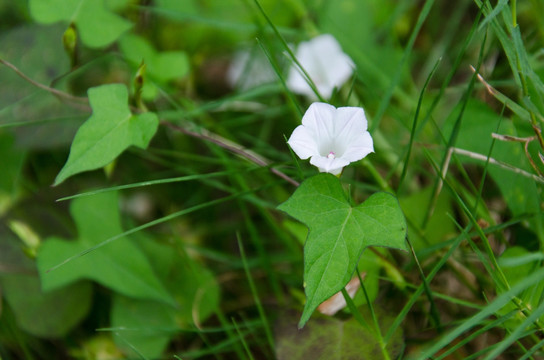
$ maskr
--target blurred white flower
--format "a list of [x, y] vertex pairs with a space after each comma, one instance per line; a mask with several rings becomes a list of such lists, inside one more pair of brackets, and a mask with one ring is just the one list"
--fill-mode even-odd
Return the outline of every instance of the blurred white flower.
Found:
[[310, 163], [318, 168], [320, 172], [326, 172], [336, 175], [340, 174], [343, 168], [350, 163], [363, 159], [367, 155], [374, 151], [372, 138], [367, 129], [368, 124], [363, 109], [358, 107], [335, 107], [325, 103], [315, 102], [309, 107], [302, 119], [302, 124], [295, 129], [287, 142], [296, 154], [303, 160], [310, 158]]
[[[350, 57], [344, 53], [336, 39], [331, 34], [324, 34], [314, 38], [307, 42], [300, 43], [298, 47], [295, 55], [299, 62], [312, 80], [321, 96], [328, 99], [330, 98], [334, 89], [343, 85], [350, 77], [353, 73], [354, 69], [354, 64]], [[290, 90], [298, 94], [305, 95], [313, 99], [317, 99], [316, 95], [302, 74], [302, 72], [294, 62], [289, 71], [287, 81], [287, 85]]]
[[277, 80], [277, 77], [273, 69], [268, 60], [260, 50], [255, 48], [237, 51], [234, 56], [231, 62], [226, 75], [229, 85], [234, 88], [235, 87], [241, 90], [247, 90], [264, 84], [273, 82]]

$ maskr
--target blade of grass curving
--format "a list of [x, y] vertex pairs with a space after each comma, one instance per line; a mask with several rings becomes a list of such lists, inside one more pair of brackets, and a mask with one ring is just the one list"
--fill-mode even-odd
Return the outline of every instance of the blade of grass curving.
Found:
[[[191, 244], [183, 244], [184, 248], [193, 252], [205, 259], [209, 259], [228, 266], [229, 268], [242, 269], [243, 265], [239, 258], [234, 256], [229, 253], [226, 253]], [[288, 255], [283, 253], [275, 253], [270, 256], [273, 263], [281, 262], [286, 263], [301, 263], [300, 254], [292, 254]], [[257, 260], [248, 259], [248, 266], [251, 268], [257, 267], [259, 263]]]
[[[358, 310], [353, 300], [347, 291], [346, 291], [344, 287], [341, 291], [341, 292], [348, 308], [350, 312], [356, 321], [365, 329], [370, 331], [371, 329], [370, 325], [367, 322], [362, 315]], [[363, 284], [361, 276], [358, 274], [361, 286]]]
[[497, 4], [493, 10], [487, 14], [482, 22], [478, 28], [478, 31], [480, 31], [485, 27], [492, 21], [497, 17], [497, 15], [501, 13], [506, 5], [508, 4], [508, 0], [499, 0]]
[[469, 356], [466, 357], [462, 360], [473, 360], [480, 359], [480, 357], [493, 349], [496, 345], [497, 344], [493, 344], [489, 346], [473, 353]]
[[276, 60], [269, 52], [259, 38], [255, 39], [270, 63], [272, 65], [273, 69], [281, 83], [285, 93], [288, 98], [292, 108], [295, 112], [300, 118], [303, 116], [303, 112], [300, 107], [293, 93], [289, 89], [287, 85], [281, 70]]
[[[420, 83], [425, 79], [420, 79], [430, 72], [437, 58], [443, 58], [445, 54], [453, 53], [453, 49], [462, 44], [462, 38], [460, 32], [460, 24], [463, 24], [465, 18], [468, 12], [473, 10], [471, 9], [472, 4], [470, 0], [468, 1], [458, 1], [454, 7], [449, 9], [447, 19], [441, 20], [441, 33], [439, 39], [438, 37], [433, 40], [432, 48], [424, 54], [426, 59], [423, 64], [419, 67], [420, 71], [416, 79], [416, 83]], [[452, 62], [448, 60], [448, 68]]]
[[181, 210], [131, 229], [105, 240], [94, 246], [68, 258], [60, 263], [47, 270], [49, 272], [56, 270], [67, 263], [87, 254], [123, 237], [168, 221], [180, 216], [188, 214], [201, 209], [222, 203], [232, 200], [249, 193], [256, 191], [254, 188], [253, 190], [241, 192], [217, 199], [204, 203], [199, 204], [186, 209]]
[[267, 340], [271, 350], [274, 351], [275, 347], [274, 341], [268, 320], [266, 316], [259, 297], [258, 293], [247, 265], [247, 260], [245, 254], [244, 248], [239, 234], [236, 234], [241, 257], [244, 265], [244, 269], [247, 277], [250, 288], [252, 294], [260, 317], [263, 323], [264, 328]]
[[[530, 115], [528, 111], [524, 108], [512, 100], [492, 86], [480, 75], [478, 75], [478, 79], [485, 87], [488, 92], [497, 100], [504, 105], [517, 116], [523, 120], [530, 121]], [[476, 70], [471, 66], [472, 71]]]
[[290, 58], [296, 65], [307, 82], [318, 98], [322, 102], [326, 102], [320, 94], [315, 84], [309, 75], [304, 68], [300, 63], [285, 40], [269, 17], [268, 16], [260, 4], [258, 0], [254, 0], [254, 2], [257, 7], [259, 11], [264, 17], [276, 36], [280, 41], [287, 52]]
[[[193, 175], [199, 175], [198, 171], [186, 166], [180, 166], [179, 163], [167, 161], [158, 157], [153, 154], [153, 150], [149, 151], [141, 151], [140, 155], [144, 158], [162, 165], [168, 168]], [[248, 194], [243, 196], [244, 199], [251, 203], [264, 208], [270, 209], [274, 209], [277, 207], [277, 203], [272, 203], [267, 201], [260, 197], [255, 196], [252, 194]], [[200, 179], [205, 184], [220, 190], [231, 194], [236, 192], [233, 188], [226, 185], [213, 179]], [[267, 187], [279, 186], [282, 185], [282, 180], [268, 183]], [[263, 170], [268, 170], [271, 165], [267, 165], [259, 168]], [[220, 159], [213, 163], [221, 164]], [[177, 151], [172, 153], [177, 155]]]
[[[496, 286], [499, 290], [506, 291], [512, 289], [507, 279], [497, 261], [488, 239], [467, 206], [460, 197], [453, 189], [449, 181], [443, 178], [444, 182], [465, 214], [477, 231], [478, 235], [482, 241], [486, 252], [487, 258], [484, 257], [479, 249], [474, 243], [471, 238], [466, 238], [472, 248], [478, 256], [481, 262], [485, 267], [488, 273], [493, 280]], [[530, 307], [523, 302], [524, 301], [517, 297], [512, 297], [511, 301], [519, 310], [526, 317], [530, 316], [531, 312]], [[538, 319], [534, 320], [537, 327], [542, 331], [544, 331], [544, 325]], [[437, 165], [433, 162], [431, 157], [425, 152], [428, 156], [431, 164], [437, 170]], [[461, 227], [452, 217], [452, 221], [460, 228]]]
[[539, 351], [542, 353], [542, 351], [544, 348], [544, 339], [543, 339], [537, 343], [522, 356], [519, 360], [526, 360], [532, 357], [532, 355]]
[[[467, 88], [461, 100], [461, 108], [453, 127], [453, 129], [447, 144], [445, 153], [442, 159], [439, 174], [441, 174], [448, 161], [450, 148], [454, 147], [459, 133], [461, 126], [465, 109], [472, 93], [477, 76], [476, 75], [482, 64], [487, 35], [486, 33], [482, 42], [478, 56], [477, 71], [472, 75]], [[440, 185], [444, 180], [437, 176], [433, 186], [433, 192], [432, 202], [429, 207], [428, 206], [421, 228], [425, 229], [429, 221], [438, 197], [438, 192], [440, 189]]]
[[272, 266], [269, 254], [265, 248], [262, 239], [259, 235], [255, 226], [251, 220], [249, 212], [244, 202], [239, 199], [237, 199], [239, 209], [241, 210], [251, 242], [256, 249], [259, 256], [261, 265], [264, 269], [266, 273], [277, 301], [279, 305], [284, 305], [285, 301], [284, 297], [278, 277]]
[[[494, 17], [490, 22], [490, 26], [493, 31], [499, 40], [503, 48], [505, 54], [510, 65], [516, 84], [521, 85], [521, 80], [518, 73], [515, 69], [517, 69], [517, 55], [516, 57], [514, 46], [511, 39], [501, 26], [498, 21], [497, 17]], [[484, 13], [484, 16], [488, 16], [493, 10], [488, 0], [480, 1], [482, 0], [474, 0], [474, 1], [480, 9], [480, 13]]]
[[[397, 329], [403, 321], [412, 307], [424, 291], [424, 286], [425, 285], [421, 284], [410, 298], [403, 308], [399, 313], [393, 322], [386, 334], [384, 338], [385, 343], [388, 343]], [[454, 242], [448, 250], [446, 254], [440, 258], [439, 262], [435, 265], [429, 274], [426, 278], [427, 283], [430, 283], [434, 277], [443, 266], [460, 244], [464, 238], [465, 233], [468, 233], [468, 228], [466, 228], [461, 235], [456, 238]]]
[[[544, 85], [541, 79], [538, 74], [536, 74], [530, 64], [529, 55], [524, 45], [523, 40], [521, 36], [521, 31], [519, 26], [514, 26], [508, 22], [505, 22], [507, 28], [511, 34], [515, 51], [518, 59], [517, 70], [525, 81], [526, 82], [528, 77], [537, 91], [536, 95], [544, 94]], [[507, 15], [508, 11], [506, 10], [502, 12]], [[529, 95], [528, 93], [524, 92], [525, 97]], [[539, 95], [539, 100], [543, 100], [542, 99]], [[527, 89], [523, 89], [526, 91]]]
[[[122, 185], [106, 188], [90, 191], [57, 199], [56, 201], [59, 202], [77, 198], [82, 197], [90, 196], [102, 193], [107, 192], [115, 191], [148, 186], [171, 183], [176, 182], [181, 182], [206, 179], [225, 176], [233, 174], [233, 171], [222, 171], [218, 172], [210, 173], [205, 174], [193, 175], [171, 178], [156, 180], [145, 181], [136, 183]], [[238, 173], [250, 172], [260, 168], [256, 167], [248, 170], [243, 171], [237, 170]]]
[[415, 137], [416, 130], [424, 94], [431, 79], [436, 71], [441, 60], [440, 57], [436, 62], [433, 68], [429, 74], [420, 93], [415, 113], [411, 130], [410, 137], [408, 145], [405, 156], [403, 169], [398, 183], [397, 189], [397, 193], [400, 193], [404, 179], [406, 175], [411, 154]]
[[[240, 199], [236, 199], [238, 206], [242, 213], [251, 242], [257, 250], [261, 264], [266, 273], [276, 298], [279, 304], [283, 304], [284, 299], [280, 284], [277, 275], [272, 266], [269, 255], [264, 246], [264, 243], [258, 234], [258, 232], [250, 218], [250, 214], [244, 202]], [[224, 149], [212, 146], [211, 150], [215, 153], [218, 158], [222, 159], [225, 167], [233, 173], [229, 176], [230, 182], [242, 191], [249, 191], [250, 187], [247, 182], [245, 177], [240, 174], [233, 171], [235, 168], [231, 159], [226, 153]], [[259, 213], [264, 211], [263, 207], [257, 206]]]
[[406, 240], [407, 242], [421, 277], [424, 288], [425, 293], [429, 301], [430, 305], [430, 314], [434, 324], [440, 334], [442, 331], [442, 326], [440, 320], [440, 316], [437, 309], [430, 287], [426, 279], [425, 275], [417, 257], [414, 250], [413, 246], [410, 241], [407, 235]]
[[[434, 297], [438, 299], [441, 299], [454, 304], [472, 309], [481, 310], [483, 307], [480, 305], [473, 302], [468, 301], [460, 299], [444, 294], [440, 293], [436, 291], [433, 291]], [[418, 287], [409, 283], [406, 283], [406, 287], [411, 289], [416, 291]], [[380, 280], [388, 281], [388, 280], [392, 282], [390, 279], [383, 277], [379, 277]]]
[[[443, 179], [446, 185], [466, 215], [469, 219], [471, 224], [476, 228], [478, 235], [481, 238], [488, 258], [484, 258], [479, 249], [469, 237], [467, 240], [479, 258], [481, 262], [486, 268], [487, 272], [494, 281], [497, 288], [501, 290], [509, 292], [512, 288], [508, 282], [502, 270], [497, 261], [487, 238], [484, 234], [481, 228], [466, 205], [457, 193], [453, 189], [449, 181], [445, 179]], [[521, 299], [516, 296], [512, 296], [510, 300], [526, 318], [531, 315], [531, 310]], [[544, 327], [537, 318], [534, 320], [535, 324], [540, 331], [543, 331]], [[428, 154], [428, 152], [425, 152], [432, 166], [437, 170], [437, 165]], [[452, 219], [456, 225], [460, 228], [460, 225], [453, 219]], [[487, 263], [491, 261], [491, 266]]]
[[[372, 302], [369, 297], [365, 286], [358, 269], [356, 269], [360, 282], [362, 291], [365, 297], [366, 302], [370, 311], [377, 339], [383, 355], [386, 360], [390, 359], [390, 356], [383, 338], [382, 331], [379, 324]], [[344, 298], [348, 293], [343, 289]]]
[[464, 56], [477, 31], [477, 25], [482, 15], [481, 10], [477, 15], [475, 20], [461, 47], [461, 49], [454, 61], [440, 88], [438, 93], [434, 99], [425, 116], [421, 122], [418, 129], [417, 128], [416, 136], [422, 131], [425, 126], [427, 122], [431, 117], [434, 110], [443, 96], [448, 86], [458, 71], [459, 67], [464, 60]]
[[[540, 105], [542, 105], [542, 95], [544, 92], [544, 85], [537, 74], [536, 76], [531, 66], [530, 67], [527, 53], [523, 44], [523, 39], [522, 41], [519, 25], [510, 29], [511, 37], [513, 41], [517, 59], [517, 70], [521, 80], [524, 99], [524, 103], [530, 102], [531, 95], [529, 91], [529, 84], [527, 80], [528, 77], [532, 84], [537, 90], [533, 98], [540, 101]], [[542, 148], [544, 148], [544, 141], [536, 117], [538, 111], [537, 109], [533, 110], [534, 106], [526, 106], [526, 107], [530, 114], [532, 127], [533, 126], [536, 135]]]
[[392, 80], [384, 95], [377, 111], [374, 117], [372, 124], [369, 129], [370, 132], [378, 128], [382, 118], [387, 108], [388, 107], [394, 91], [400, 81], [402, 73], [405, 68], [405, 64], [408, 60], [413, 48], [416, 39], [433, 5], [435, 0], [426, 0], [422, 8], [403, 53], [402, 57], [392, 78]]
[[[237, 331], [236, 330], [226, 318], [220, 308], [219, 308], [214, 312], [218, 318], [221, 325], [227, 336], [227, 340], [232, 342], [232, 345], [236, 354], [236, 358], [240, 359], [244, 359], [244, 352], [243, 347], [240, 346], [240, 342], [233, 330]], [[215, 352], [214, 354], [216, 358], [220, 359], [223, 357], [219, 357]], [[212, 349], [216, 346], [214, 345], [208, 348]], [[207, 339], [205, 342], [208, 343]]]
[[250, 360], [254, 360], [254, 358], [245, 340], [245, 336], [240, 330], [234, 318], [231, 318], [231, 320], [240, 340], [245, 351], [247, 356]]
[[[489, 242], [485, 234], [465, 203], [450, 183], [448, 179], [444, 178], [438, 169], [438, 165], [434, 161], [428, 152], [424, 150], [424, 151], [430, 163], [438, 174], [439, 177], [450, 191], [450, 192], [456, 201], [470, 221], [470, 222], [474, 227], [484, 246], [488, 259], [483, 256], [478, 248], [471, 239], [467, 236], [469, 243], [478, 256], [483, 265], [485, 266], [488, 273], [495, 281], [498, 286], [503, 289], [509, 289], [509, 284], [497, 261]], [[451, 218], [454, 223], [460, 228], [462, 227], [455, 219]], [[491, 264], [487, 264], [490, 260]], [[496, 278], [497, 274], [500, 278]]]
[[[487, 155], [487, 159], [483, 168], [483, 172], [482, 176], [476, 197], [472, 212], [476, 214], [478, 204], [482, 198], [482, 195], [484, 186], [488, 171], [488, 168], [493, 150], [496, 140], [497, 139], [493, 138], [492, 139], [489, 150]], [[499, 118], [495, 132], [498, 133], [502, 122], [502, 118], [505, 108], [503, 105]]]
[[[497, 225], [491, 226], [483, 229], [484, 234], [491, 234], [504, 231], [508, 227], [515, 225], [531, 217], [530, 215], [514, 218]], [[439, 250], [443, 248], [451, 245], [455, 242], [459, 235], [453, 238], [417, 251], [416, 253], [420, 257], [425, 257], [430, 254], [434, 253]], [[477, 236], [477, 232], [472, 230], [467, 236], [473, 238], [471, 237]]]
[[507, 337], [502, 341], [498, 345], [493, 351], [486, 356], [483, 360], [490, 360], [495, 359], [508, 347], [513, 343], [526, 335], [523, 333], [544, 313], [544, 302], [541, 302], [539, 306], [536, 309], [532, 310], [531, 314]]
[[[227, 339], [220, 342], [216, 342], [211, 346], [195, 350], [191, 350], [181, 354], [177, 358], [186, 359], [191, 359], [206, 358], [207, 355], [213, 355], [216, 359], [221, 359], [225, 358], [219, 352], [233, 351], [230, 349], [233, 345], [235, 347], [239, 345], [239, 341], [238, 336], [234, 335]], [[244, 359], [244, 352], [242, 348], [240, 348], [240, 351], [236, 353], [235, 359]], [[233, 356], [232, 353], [228, 355]]]
[[476, 314], [459, 326], [434, 343], [431, 347], [430, 347], [417, 356], [422, 359], [429, 358], [455, 340], [460, 335], [481, 323], [486, 318], [496, 313], [507, 304], [511, 301], [512, 297], [516, 296], [527, 288], [539, 282], [544, 275], [544, 268], [541, 269], [531, 274], [523, 279], [517, 284], [512, 287], [507, 291], [500, 295], [481, 311]]
[[479, 336], [494, 328], [501, 326], [505, 322], [514, 316], [517, 312], [517, 310], [513, 310], [507, 314], [496, 319], [492, 321], [476, 331], [467, 336], [444, 352], [442, 352], [440, 356], [435, 358], [435, 360], [439, 360], [446, 357], [465, 345], [474, 340]]
[[544, 260], [544, 254], [542, 253], [528, 253], [528, 254], [520, 256], [513, 257], [501, 259], [501, 263], [503, 267], [514, 267], [523, 265], [532, 262], [540, 262]]
[[[224, 109], [228, 109], [228, 104], [243, 102], [260, 98], [260, 97], [269, 96], [281, 93], [281, 87], [276, 84], [264, 84], [247, 90], [247, 91], [230, 94], [221, 98], [221, 99], [209, 101], [202, 104], [190, 104], [192, 105], [189, 109], [179, 104], [177, 99], [172, 98], [169, 94], [165, 93], [164, 95], [176, 110], [162, 110], [157, 112], [157, 115], [162, 119], [172, 121], [179, 121], [181, 119], [190, 119], [195, 118], [210, 112], [220, 111]], [[262, 111], [266, 110], [264, 106], [257, 103], [254, 107], [254, 111]]]

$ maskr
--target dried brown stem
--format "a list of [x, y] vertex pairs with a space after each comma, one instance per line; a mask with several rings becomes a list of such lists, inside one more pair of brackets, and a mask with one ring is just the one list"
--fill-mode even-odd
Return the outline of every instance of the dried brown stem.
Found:
[[8, 67], [14, 71], [18, 75], [26, 81], [37, 87], [46, 91], [58, 97], [74, 102], [81, 104], [89, 104], [88, 97], [78, 97], [62, 91], [42, 84], [35, 81], [30, 78], [21, 71], [14, 65], [7, 61], [0, 58], [0, 63]]
[[[529, 153], [528, 147], [531, 142], [539, 138], [539, 136], [523, 137], [525, 138], [506, 135], [492, 133], [492, 137], [499, 140], [503, 141], [516, 142], [520, 142], [524, 143], [524, 152], [532, 167], [535, 171], [540, 177], [544, 177], [544, 175], [536, 165]], [[535, 128], [535, 131], [541, 131], [537, 128]]]
[[[254, 163], [260, 166], [266, 167], [269, 166], [269, 161], [252, 151], [244, 148], [238, 144], [235, 143], [216, 134], [210, 132], [204, 129], [199, 129], [200, 133], [183, 127], [175, 125], [166, 121], [161, 121], [161, 124], [174, 130], [193, 137], [211, 142], [231, 152], [241, 156]], [[301, 184], [282, 172], [274, 168], [269, 168], [271, 172], [295, 186], [299, 186]]]
[[[161, 121], [161, 124], [175, 130], [196, 138], [212, 142], [229, 151], [243, 157], [260, 166], [269, 167], [269, 161], [261, 156], [250, 150], [246, 149], [240, 145], [204, 129], [199, 129], [199, 132], [175, 125], [166, 121]], [[39, 83], [31, 79], [21, 71], [14, 65], [7, 61], [0, 59], [0, 63], [8, 67], [25, 80], [35, 86], [63, 99], [80, 104], [85, 104], [88, 108], [89, 101], [87, 97], [78, 97], [54, 88]], [[269, 168], [272, 173], [295, 186], [300, 186], [298, 182], [282, 172], [274, 168]], [[131, 108], [132, 110], [137, 112], [142, 110]]]

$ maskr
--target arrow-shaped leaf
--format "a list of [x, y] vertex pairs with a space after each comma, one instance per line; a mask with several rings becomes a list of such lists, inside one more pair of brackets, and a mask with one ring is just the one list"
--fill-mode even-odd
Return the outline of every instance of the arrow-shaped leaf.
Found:
[[309, 232], [304, 248], [304, 282], [307, 301], [299, 324], [302, 328], [318, 305], [342, 289], [349, 281], [365, 248], [369, 246], [382, 246], [407, 250], [405, 241], [406, 225], [404, 217], [396, 198], [389, 193], [377, 193], [368, 198], [364, 203], [354, 207], [348, 202], [338, 178], [330, 174], [320, 174], [305, 180], [289, 199], [277, 207], [308, 226]]
[[114, 5], [121, 6], [125, 5], [127, 1], [118, 1], [113, 4], [109, 4], [104, 0], [29, 0], [29, 6], [30, 12], [33, 18], [38, 22], [46, 24], [56, 23], [62, 21], [75, 23], [83, 43], [90, 47], [96, 48], [108, 45], [115, 41], [121, 34], [132, 27], [132, 23], [117, 15], [110, 10]]
[[116, 192], [109, 192], [73, 200], [70, 209], [78, 230], [79, 239], [68, 241], [56, 237], [52, 237], [43, 242], [38, 251], [37, 263], [41, 279], [42, 288], [45, 292], [61, 288], [82, 279], [91, 279], [119, 293], [133, 298], [157, 300], [170, 305], [176, 305], [175, 301], [155, 274], [150, 263], [142, 251], [127, 237], [120, 238], [109, 244], [65, 264], [52, 271], [47, 271], [65, 260], [94, 247], [106, 240], [123, 232], [118, 207], [118, 200]]
[[84, 171], [96, 169], [104, 166], [111, 162], [127, 148], [132, 145], [145, 149], [158, 128], [158, 117], [153, 113], [145, 113], [134, 116], [130, 111], [128, 105], [128, 92], [125, 86], [121, 84], [109, 84], [89, 89], [88, 93], [90, 104], [93, 110], [92, 116], [81, 126], [76, 134], [72, 144], [68, 160], [56, 178], [54, 185], [57, 185], [70, 176]]

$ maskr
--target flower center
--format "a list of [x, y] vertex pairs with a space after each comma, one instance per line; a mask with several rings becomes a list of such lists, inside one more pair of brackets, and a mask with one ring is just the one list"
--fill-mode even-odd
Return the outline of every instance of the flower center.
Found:
[[332, 151], [331, 150], [327, 156], [328, 159], [335, 159], [336, 157], [334, 152]]

